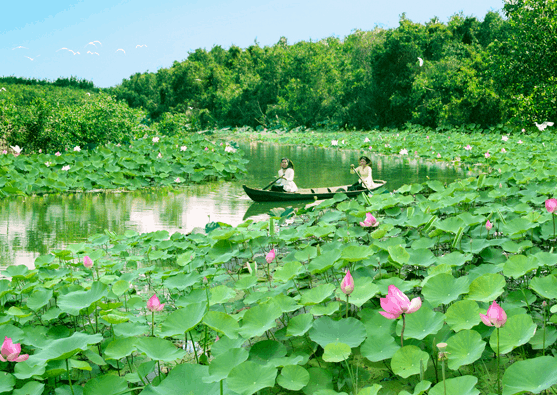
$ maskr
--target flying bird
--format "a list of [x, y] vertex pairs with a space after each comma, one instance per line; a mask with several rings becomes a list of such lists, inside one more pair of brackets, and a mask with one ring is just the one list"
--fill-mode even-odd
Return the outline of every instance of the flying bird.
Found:
[[96, 47], [96, 44], [94, 42], [91, 42], [87, 43], [84, 47], [84, 48], [88, 46], [86, 45], [92, 45]]
[[143, 47], [147, 47], [146, 43], [145, 45], [136, 45], [136, 48], [141, 47], [139, 48]]
[[120, 48], [121, 49], [117, 49], [115, 52], [121, 51], [125, 53], [124, 54], [126, 53], [125, 50], [124, 50]]
[[96, 40], [92, 42], [95, 43], [99, 43], [102, 47], [102, 43], [100, 41]]
[[32, 61], [34, 61], [34, 59], [28, 56], [24, 56], [27, 58], [31, 60]]
[[19, 49], [29, 49], [27, 47], [19, 46], [18, 47], [12, 48], [12, 50]]
[[424, 62], [422, 58], [420, 57], [417, 58], [419, 62], [419, 66], [422, 67]]
[[96, 55], [101, 56], [96, 52], [87, 51], [87, 54]]
[[552, 126], [555, 124], [552, 122], [547, 122], [547, 121], [540, 124], [539, 125], [536, 121], [535, 123], [536, 127], [541, 131], [542, 131], [548, 126]]

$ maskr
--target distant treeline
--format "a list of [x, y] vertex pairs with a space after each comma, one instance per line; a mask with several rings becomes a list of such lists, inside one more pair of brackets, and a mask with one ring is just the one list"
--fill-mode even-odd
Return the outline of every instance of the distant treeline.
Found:
[[[449, 128], [456, 125], [473, 124], [485, 128], [502, 123], [531, 126], [536, 121], [557, 120], [557, 35], [554, 30], [557, 25], [557, 2], [541, 0], [512, 0], [504, 3], [501, 13], [488, 12], [482, 21], [472, 16], [455, 15], [445, 24], [434, 18], [425, 24], [415, 23], [402, 16], [398, 27], [391, 29], [376, 28], [370, 31], [355, 31], [342, 39], [334, 37], [291, 44], [283, 37], [275, 45], [261, 47], [257, 42], [245, 49], [233, 45], [227, 50], [215, 45], [211, 50], [198, 49], [188, 54], [187, 59], [155, 72], [136, 73], [116, 87], [101, 89], [133, 108], [145, 110], [151, 119], [169, 128], [195, 129], [213, 127], [238, 126], [293, 128], [299, 126], [312, 127], [369, 129], [379, 127], [401, 127], [408, 123], [438, 128]], [[72, 77], [67, 82], [76, 86], [80, 82]]]
[[17, 85], [40, 86], [47, 86], [70, 87], [89, 90], [98, 91], [94, 86], [93, 82], [83, 79], [79, 79], [74, 76], [67, 78], [58, 77], [55, 81], [34, 79], [34, 78], [29, 79], [21, 77], [9, 76], [7, 77], [0, 77], [0, 86], [5, 85], [12, 84]]

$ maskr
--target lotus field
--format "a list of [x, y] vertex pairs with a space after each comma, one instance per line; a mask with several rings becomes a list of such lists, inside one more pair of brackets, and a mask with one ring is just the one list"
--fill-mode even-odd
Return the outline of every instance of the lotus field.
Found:
[[[434, 131], [410, 127], [404, 131], [386, 131], [331, 133], [237, 131], [238, 135], [284, 143], [305, 144], [451, 162], [470, 169], [474, 175], [447, 185], [433, 180], [351, 200], [341, 193], [310, 208], [278, 210], [266, 221], [247, 221], [235, 228], [219, 222], [188, 235], [163, 231], [141, 234], [132, 231], [92, 235], [87, 241], [38, 257], [33, 268], [9, 266], [0, 281], [0, 334], [4, 340], [1, 353], [0, 394], [165, 394], [291, 394], [324, 395], [335, 394], [466, 395], [481, 394], [557, 393], [557, 311], [556, 194], [557, 176], [552, 159], [557, 148], [550, 130], [515, 131], [501, 127], [483, 133], [477, 130]], [[3, 188], [9, 194], [16, 187], [24, 193], [43, 190], [34, 182], [6, 182]], [[2, 171], [13, 172], [12, 166], [28, 164], [23, 160], [3, 157]], [[139, 151], [158, 156], [151, 139], [144, 139]], [[215, 145], [210, 153], [224, 155], [224, 146]], [[232, 156], [240, 164], [240, 153], [226, 152]], [[165, 148], [177, 154], [175, 142]], [[169, 171], [164, 181], [177, 176]], [[155, 164], [151, 174], [160, 177]], [[203, 155], [202, 143], [195, 156]]]

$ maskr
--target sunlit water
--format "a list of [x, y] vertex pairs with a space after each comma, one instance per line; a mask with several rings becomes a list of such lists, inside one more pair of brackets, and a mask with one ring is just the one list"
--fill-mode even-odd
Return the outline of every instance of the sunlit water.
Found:
[[[250, 161], [247, 174], [232, 182], [213, 182], [201, 185], [194, 185], [172, 190], [146, 190], [127, 192], [86, 193], [12, 198], [0, 200], [0, 268], [13, 264], [24, 264], [31, 267], [36, 257], [55, 249], [62, 249], [71, 244], [86, 241], [89, 236], [109, 230], [120, 234], [129, 229], [143, 233], [159, 230], [188, 233], [196, 227], [204, 227], [209, 221], [219, 221], [235, 226], [250, 218], [257, 220], [266, 218], [270, 209], [279, 206], [302, 206], [306, 203], [254, 203], [243, 193], [242, 184], [254, 187], [263, 187], [274, 179], [282, 157], [289, 157], [295, 164], [295, 181], [299, 187], [323, 187], [350, 184], [356, 182], [356, 176], [349, 173], [350, 164], [356, 164], [361, 152], [311, 147], [283, 146], [273, 144], [255, 143], [239, 144]], [[388, 189], [393, 190], [405, 184], [423, 182], [429, 179], [449, 182], [464, 175], [462, 171], [449, 166], [429, 163], [410, 157], [391, 157], [371, 156], [374, 179], [387, 180]]]

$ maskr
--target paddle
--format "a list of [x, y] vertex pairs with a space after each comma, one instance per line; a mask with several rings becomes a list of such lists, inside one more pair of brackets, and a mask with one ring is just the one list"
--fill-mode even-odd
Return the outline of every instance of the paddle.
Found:
[[274, 184], [279, 180], [282, 178], [280, 177], [278, 178], [277, 178], [266, 186], [261, 189], [264, 190], [265, 190], [270, 187]]

